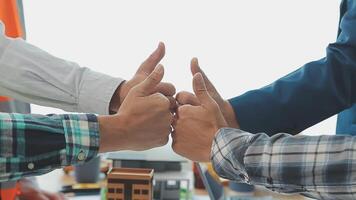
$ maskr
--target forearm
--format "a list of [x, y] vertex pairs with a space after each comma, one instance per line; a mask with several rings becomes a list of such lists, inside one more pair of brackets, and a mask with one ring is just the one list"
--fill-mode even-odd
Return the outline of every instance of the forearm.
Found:
[[59, 108], [68, 111], [103, 114], [109, 113], [109, 104], [115, 92], [123, 80], [119, 78], [115, 78], [101, 73], [92, 71], [88, 68], [80, 67], [78, 64], [55, 57], [19, 38], [16, 39], [8, 38], [3, 34], [3, 25], [0, 23], [0, 95], [5, 95], [27, 102], [47, 106]]
[[275, 135], [271, 137], [262, 133], [254, 135], [237, 129], [222, 129], [217, 135], [213, 145], [212, 154], [212, 161], [216, 171], [220, 176], [237, 181], [260, 185], [279, 192], [288, 193], [302, 193], [306, 195], [313, 196], [320, 194], [326, 199], [342, 198], [346, 199], [353, 195], [350, 192], [355, 183], [352, 177], [354, 176], [353, 164], [356, 160], [352, 153], [356, 150], [356, 137], [346, 136], [293, 136], [283, 133]]
[[2, 169], [0, 175], [0, 181], [16, 180], [28, 176], [32, 176], [46, 173], [60, 167], [86, 162], [97, 155], [99, 147], [99, 125], [96, 116], [88, 114], [78, 115], [52, 115], [48, 116], [38, 115], [33, 115], [11, 114], [0, 113], [0, 140], [1, 144], [0, 167]]

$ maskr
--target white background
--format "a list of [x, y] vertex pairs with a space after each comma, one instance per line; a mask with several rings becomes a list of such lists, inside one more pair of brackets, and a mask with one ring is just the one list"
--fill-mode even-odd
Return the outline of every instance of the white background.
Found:
[[[340, 0], [300, 0], [296, 1], [286, 0], [258, 0], [254, 1], [246, 0], [175, 0], [49, 0], [24, 0], [25, 17], [28, 41], [42, 48], [59, 57], [77, 62], [81, 65], [102, 72], [127, 79], [131, 77], [139, 65], [155, 48], [159, 41], [166, 42], [167, 54], [162, 63], [166, 66], [165, 80], [173, 82], [179, 90], [191, 90], [191, 77], [189, 69], [189, 60], [194, 56], [199, 58], [201, 65], [224, 97], [229, 98], [266, 85], [296, 69], [308, 62], [324, 57], [327, 44], [335, 41], [337, 32]], [[335, 117], [334, 117], [303, 132], [310, 134], [333, 134], [335, 130]], [[33, 106], [33, 113], [52, 113], [61, 111], [37, 106]]]

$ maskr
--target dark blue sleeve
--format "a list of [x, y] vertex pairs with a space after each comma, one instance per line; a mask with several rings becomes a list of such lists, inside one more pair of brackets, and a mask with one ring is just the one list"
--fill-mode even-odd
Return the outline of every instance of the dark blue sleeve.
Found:
[[326, 52], [326, 57], [316, 61], [308, 63], [299, 69], [267, 86], [260, 89], [251, 91], [230, 100], [236, 114], [241, 129], [252, 133], [265, 132], [271, 135], [280, 132], [284, 132], [295, 134], [319, 122], [352, 106], [356, 101], [356, 1], [351, 0], [343, 3], [347, 3], [347, 7], [340, 21], [340, 30], [338, 38], [336, 42], [328, 45]]

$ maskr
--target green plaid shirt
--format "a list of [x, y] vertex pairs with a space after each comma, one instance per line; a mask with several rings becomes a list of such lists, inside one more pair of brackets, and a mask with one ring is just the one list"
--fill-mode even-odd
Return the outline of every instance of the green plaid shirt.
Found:
[[26, 176], [40, 175], [61, 167], [85, 162], [91, 159], [97, 155], [99, 147], [99, 127], [97, 117], [91, 114], [76, 114], [54, 115], [32, 115], [18, 114], [0, 113], [0, 181], [16, 180]]
[[308, 136], [303, 135], [293, 136], [288, 134], [282, 133], [271, 136], [271, 137], [263, 133], [255, 134], [251, 134], [237, 129], [225, 128], [220, 129], [214, 140], [212, 150], [212, 160], [215, 171], [222, 177], [240, 182], [261, 185], [278, 192], [287, 193], [299, 193], [312, 198], [328, 200], [341, 200], [356, 199], [356, 136], [336, 135]]

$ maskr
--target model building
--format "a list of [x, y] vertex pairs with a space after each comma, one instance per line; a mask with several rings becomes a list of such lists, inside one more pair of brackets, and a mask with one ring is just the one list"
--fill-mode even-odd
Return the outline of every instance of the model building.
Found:
[[111, 169], [108, 174], [107, 185], [108, 188], [107, 193], [107, 200], [152, 200], [153, 194], [153, 174], [154, 170], [152, 169], [116, 168]]

